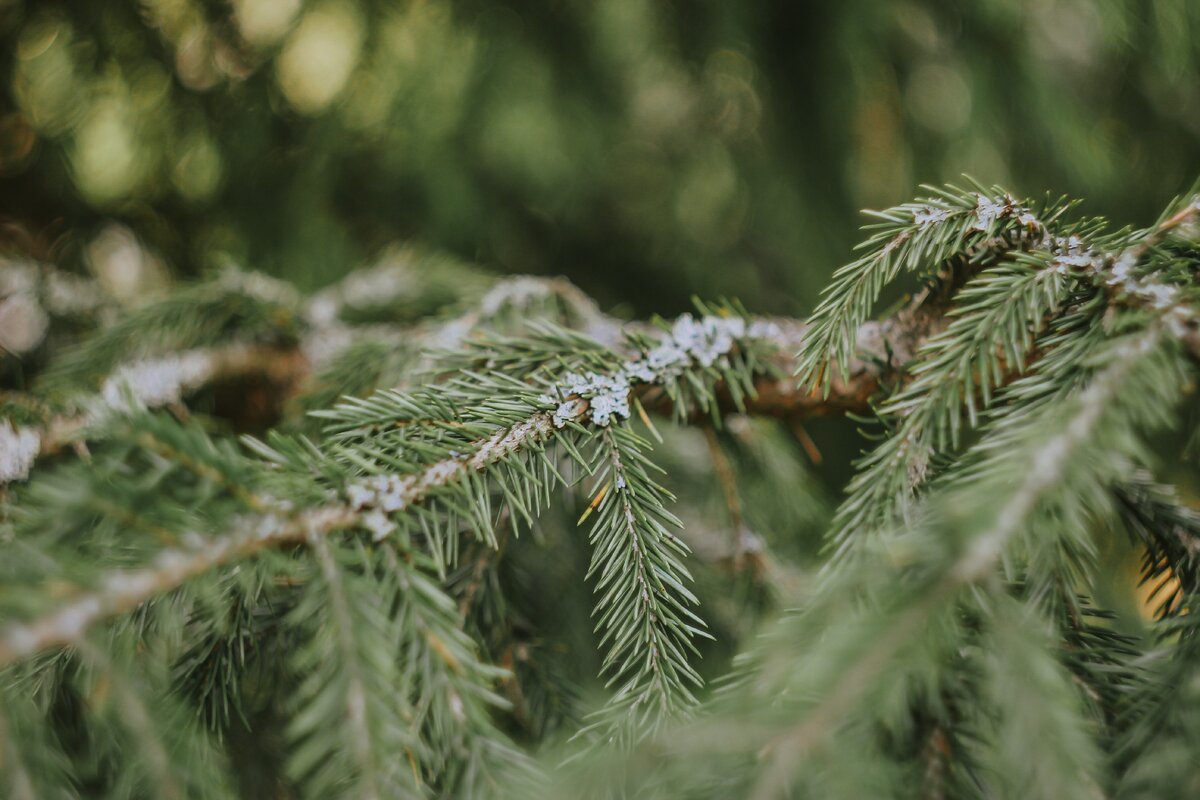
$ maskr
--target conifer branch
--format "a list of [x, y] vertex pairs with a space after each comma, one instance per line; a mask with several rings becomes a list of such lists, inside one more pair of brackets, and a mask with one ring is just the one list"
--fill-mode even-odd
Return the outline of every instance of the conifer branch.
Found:
[[[858, 331], [859, 354], [849, 362], [842, 376], [831, 377], [823, 395], [812, 393], [787, 376], [796, 370], [791, 354], [810, 336], [811, 324], [778, 318], [755, 323], [754, 336], [768, 356], [745, 391], [720, 384], [714, 388], [714, 410], [792, 419], [835, 414], [868, 414], [872, 397], [914, 356], [926, 339], [945, 326], [944, 305], [936, 289], [921, 293], [888, 320], [863, 322]], [[286, 347], [237, 343], [124, 363], [103, 381], [101, 397], [83, 403], [91, 408], [84, 415], [53, 415], [41, 425], [22, 425], [0, 430], [0, 484], [24, 477], [37, 457], [58, 453], [67, 445], [79, 442], [86, 429], [110, 408], [122, 409], [128, 404], [151, 409], [179, 402], [185, 395], [214, 382], [248, 376], [262, 376], [281, 393], [281, 406], [312, 372], [311, 347]], [[601, 337], [602, 343], [649, 332], [644, 324], [619, 325], [579, 298], [578, 290], [565, 281], [521, 278], [500, 282], [477, 308], [431, 329], [414, 331], [417, 342], [448, 346], [461, 342], [465, 333], [509, 300], [538, 293], [523, 286], [530, 284], [548, 296], [568, 297], [590, 333]], [[670, 415], [677, 414], [675, 402], [663, 386], [650, 382], [636, 388], [637, 398], [647, 410]], [[691, 421], [703, 422], [703, 415], [695, 415]]]
[[538, 413], [479, 442], [470, 454], [441, 460], [401, 479], [367, 482], [350, 487], [351, 505], [319, 506], [291, 514], [267, 498], [254, 498], [254, 506], [278, 509], [240, 522], [243, 529], [220, 537], [207, 537], [197, 534], [179, 537], [196, 543], [196, 548], [163, 550], [156, 558], [156, 564], [146, 569], [112, 572], [98, 579], [99, 590], [85, 593], [66, 603], [50, 615], [24, 623], [12, 624], [0, 634], [0, 665], [20, 660], [50, 647], [76, 642], [94, 624], [127, 612], [151, 598], [172, 591], [191, 578], [264, 549], [291, 543], [300, 543], [360, 525], [373, 530], [379, 523], [375, 511], [395, 511], [421, 502], [428, 493], [461, 479], [465, 473], [482, 470], [522, 448], [538, 444], [555, 429], [549, 413]]
[[[99, 583], [109, 590], [84, 594], [52, 615], [30, 623], [12, 625], [0, 638], [0, 664], [19, 660], [43, 649], [76, 641], [92, 624], [128, 611], [150, 598], [171, 591], [192, 577], [265, 548], [303, 540], [314, 532], [323, 535], [362, 524], [385, 536], [391, 526], [376, 513], [401, 510], [418, 503], [432, 491], [458, 480], [461, 475], [481, 471], [527, 446], [539, 444], [564, 425], [595, 413], [588, 398], [563, 401], [554, 416], [542, 411], [481, 441], [466, 455], [442, 459], [413, 474], [363, 482], [349, 488], [350, 507], [332, 506], [312, 509], [293, 519], [282, 519], [276, 514], [265, 515], [250, 530], [211, 540], [196, 551], [168, 550], [159, 555], [160, 567], [106, 575]], [[805, 413], [820, 413], [845, 402], [850, 410], [867, 401], [884, 368], [879, 362], [865, 362], [850, 372], [851, 380], [819, 400], [799, 392], [787, 393]], [[917, 305], [882, 323], [863, 326], [868, 343], [882, 336], [887, 351], [893, 353], [920, 340], [935, 324]], [[243, 348], [229, 351], [228, 363], [241, 365], [260, 362]], [[773, 410], [781, 408], [771, 399], [766, 408]], [[749, 411], [757, 410], [752, 401], [744, 405]]]
[[[1039, 507], [1065, 483], [1098, 467], [1095, 462], [1110, 463], [1114, 450], [1130, 446], [1122, 425], [1138, 424], [1129, 420], [1130, 403], [1143, 403], [1151, 385], [1158, 394], [1154, 403], [1138, 410], [1135, 420], [1159, 421], [1162, 407], [1177, 397], [1180, 381], [1162, 381], [1161, 367], [1150, 355], [1161, 351], [1166, 334], [1162, 323], [1154, 323], [1144, 330], [1128, 336], [1107, 351], [1104, 366], [1088, 385], [1060, 406], [1050, 408], [1044, 420], [1036, 415], [1008, 428], [1000, 428], [994, 442], [985, 438], [976, 449], [990, 460], [990, 469], [975, 468], [972, 472], [991, 492], [1010, 485], [989, 502], [988, 524], [974, 527], [960, 552], [940, 566], [911, 593], [901, 590], [893, 599], [885, 632], [871, 640], [820, 694], [821, 699], [803, 711], [798, 722], [769, 743], [770, 761], [756, 788], [758, 798], [774, 796], [794, 764], [823, 737], [825, 730], [847, 714], [867, 694], [888, 662], [919, 633], [925, 621], [966, 587], [986, 580], [1013, 539], [1025, 528]], [[968, 482], [933, 499], [934, 507], [960, 514], [966, 511], [958, 497], [988, 495], [988, 491], [973, 492]], [[1100, 435], [1106, 421], [1118, 429]], [[1081, 450], [1104, 454], [1101, 458], [1083, 456]], [[827, 580], [848, 579], [845, 573], [834, 573]], [[953, 530], [958, 526], [946, 521], [942, 530]], [[1009, 483], [1014, 474], [1023, 477]]]
[[[860, 462], [860, 469], [849, 486], [849, 496], [839, 509], [831, 542], [839, 555], [847, 552], [854, 536], [858, 543], [903, 516], [938, 456], [958, 447], [965, 409], [968, 427], [978, 426], [980, 410], [990, 407], [994, 391], [1025, 371], [1029, 361], [1038, 357], [1033, 342], [1065, 304], [1081, 302], [1078, 292], [1081, 283], [1093, 283], [1113, 301], [1145, 308], [1165, 321], [1196, 358], [1200, 358], [1200, 331], [1195, 307], [1184, 299], [1179, 288], [1163, 283], [1152, 274], [1134, 275], [1135, 266], [1160, 240], [1196, 220], [1199, 195], [1149, 229], [1128, 235], [1105, 236], [1101, 220], [1074, 225], [1058, 236], [1044, 230], [1042, 239], [1027, 252], [1016, 252], [968, 282], [955, 296], [955, 305], [948, 313], [949, 324], [920, 347], [910, 380], [878, 410], [885, 421], [894, 420], [895, 428], [876, 450]], [[1110, 242], [1120, 250], [1105, 249]]]
[[313, 535], [324, 535], [351, 527], [358, 519], [350, 510], [339, 506], [313, 508], [290, 517], [275, 511], [246, 522], [242, 530], [221, 536], [209, 537], [198, 534], [187, 538], [196, 545], [188, 549], [167, 549], [160, 552], [152, 566], [143, 569], [111, 571], [99, 577], [96, 589], [84, 592], [60, 605], [52, 612], [25, 622], [11, 623], [0, 632], [0, 666], [22, 660], [50, 648], [78, 643], [90, 628], [111, 618], [131, 611], [146, 601], [177, 589], [187, 581], [218, 567], [250, 556], [264, 549], [303, 540]]

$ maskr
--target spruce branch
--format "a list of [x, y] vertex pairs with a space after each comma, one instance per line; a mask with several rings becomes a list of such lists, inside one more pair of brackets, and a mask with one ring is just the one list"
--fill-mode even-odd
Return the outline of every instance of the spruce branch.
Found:
[[[202, 537], [186, 537], [200, 543], [195, 549], [167, 549], [157, 556], [158, 564], [150, 568], [110, 573], [98, 581], [101, 590], [86, 593], [39, 620], [11, 626], [0, 639], [0, 663], [8, 663], [46, 648], [74, 641], [94, 623], [130, 610], [150, 598], [170, 591], [194, 576], [267, 548], [363, 524], [377, 533], [390, 524], [378, 515], [401, 511], [419, 504], [431, 493], [460, 482], [524, 450], [537, 447], [556, 432], [589, 416], [594, 424], [600, 419], [609, 384], [629, 380], [619, 371], [610, 378], [592, 380], [594, 387], [572, 382], [562, 391], [571, 390], [552, 412], [532, 410], [545, 402], [538, 398], [531, 405], [510, 406], [530, 415], [516, 414], [516, 421], [484, 438], [463, 445], [467, 452], [435, 460], [405, 475], [388, 475], [353, 483], [347, 490], [349, 505], [326, 505], [289, 513], [267, 498], [254, 498], [253, 506], [274, 510], [246, 522], [244, 530], [207, 540]], [[711, 338], [694, 332], [689, 322], [687, 339], [672, 342], [661, 354], [666, 360], [652, 378], [673, 378], [692, 355], [686, 347], [709, 348], [715, 345]], [[359, 409], [348, 407], [346, 419], [359, 426], [365, 420]], [[284, 458], [264, 445], [258, 450], [269, 458]], [[538, 393], [537, 387], [518, 384], [528, 397]], [[715, 342], [726, 348], [734, 346], [733, 338]], [[702, 348], [701, 357], [709, 359], [710, 351]], [[409, 403], [401, 395], [393, 398], [405, 404]], [[624, 396], [608, 401], [620, 404]], [[725, 353], [711, 352], [712, 359]]]
[[881, 445], [861, 461], [835, 519], [831, 544], [841, 552], [902, 518], [931, 471], [938, 454], [956, 446], [962, 432], [961, 409], [966, 408], [970, 427], [977, 425], [978, 407], [990, 406], [994, 390], [1022, 372], [1031, 357], [1035, 337], [1064, 300], [1066, 281], [1053, 263], [1054, 253], [1027, 254], [983, 271], [956, 295], [957, 304], [948, 314], [949, 324], [921, 346], [909, 380], [879, 408], [880, 416], [895, 425]]
[[924, 186], [931, 193], [929, 197], [880, 212], [867, 212], [881, 221], [866, 228], [873, 234], [858, 247], [869, 251], [865, 256], [839, 269], [809, 321], [814, 328], [799, 352], [797, 373], [802, 385], [818, 386], [827, 394], [836, 371], [844, 378], [858, 343], [854, 335], [869, 315], [884, 286], [894, 280], [901, 271], [926, 270], [928, 275], [935, 275], [954, 258], [962, 255], [968, 264], [978, 265], [1030, 242], [1041, 242], [1049, 235], [1048, 227], [1069, 207], [1061, 202], [1048, 204], [1040, 212], [1018, 201], [1002, 187], [976, 187], [974, 192], [952, 186], [942, 187]]
[[400, 628], [417, 634], [405, 637], [401, 647], [402, 681], [412, 689], [413, 729], [419, 731], [426, 784], [435, 791], [454, 792], [463, 797], [488, 797], [496, 795], [498, 787], [514, 780], [525, 780], [536, 774], [536, 768], [527, 756], [514, 748], [496, 725], [493, 711], [508, 709], [508, 703], [494, 691], [493, 685], [508, 676], [508, 672], [480, 658], [478, 645], [461, 630], [461, 619], [452, 598], [427, 576], [430, 565], [416, 554], [406, 558], [387, 542], [380, 546], [379, 565], [384, 574], [395, 580], [395, 619]]
[[[796, 370], [791, 354], [810, 337], [811, 324], [784, 319], [761, 320], [750, 325], [765, 357], [754, 367], [752, 380], [739, 382], [718, 381], [714, 388], [711, 408], [676, 403], [677, 388], [668, 382], [649, 382], [636, 388], [638, 399], [646, 410], [673, 415], [686, 411], [692, 421], [736, 411], [792, 419], [833, 414], [868, 414], [872, 396], [912, 358], [923, 342], [945, 324], [936, 292], [926, 291], [885, 321], [864, 321], [857, 333], [861, 357], [849, 360], [843, 377], [831, 378], [823, 396], [815, 395], [786, 376]], [[110, 408], [142, 407], [155, 408], [180, 402], [186, 395], [214, 382], [248, 376], [263, 377], [282, 394], [278, 403], [283, 406], [313, 372], [350, 343], [328, 330], [316, 329], [309, 339], [333, 338], [335, 344], [288, 346], [239, 342], [120, 363], [112, 354], [102, 357], [117, 364], [111, 373], [99, 380], [100, 396], [73, 401], [90, 409], [85, 414], [45, 414], [39, 424], [10, 425], [11, 431], [0, 428], [0, 483], [23, 478], [37, 457], [60, 452], [66, 445], [78, 445], [86, 436], [86, 428]], [[582, 301], [574, 287], [564, 281], [520, 277], [497, 283], [478, 306], [449, 321], [405, 332], [405, 346], [416, 352], [430, 346], [452, 346], [510, 302], [530, 297], [565, 297], [588, 332], [610, 347], [615, 340], [652, 337], [658, 329], [639, 324], [620, 325]], [[54, 369], [52, 385], [60, 385], [83, 368], [74, 361]], [[179, 304], [171, 299], [164, 309], [142, 313], [156, 324], [179, 312]], [[124, 326], [100, 344], [108, 354], [116, 345], [108, 340], [129, 336]], [[226, 297], [232, 279], [224, 278], [217, 297]], [[500, 342], [486, 338], [469, 344], [495, 346]], [[684, 315], [674, 325], [689, 322], [691, 315]]]
[[588, 511], [597, 515], [590, 537], [594, 550], [588, 578], [597, 577], [596, 630], [602, 633], [600, 645], [607, 650], [603, 668], [617, 689], [610, 706], [581, 735], [600, 734], [608, 737], [616, 729], [644, 736], [648, 729], [692, 708], [697, 703], [691, 689], [703, 683], [689, 661], [689, 653], [697, 654], [691, 638], [706, 635], [703, 622], [687, 607], [699, 601], [685, 586], [692, 579], [681, 559], [689, 554], [687, 546], [667, 528], [682, 524], [664, 508], [670, 495], [649, 476], [647, 468], [653, 466], [643, 454], [648, 444], [625, 426], [612, 426], [599, 437], [593, 470], [597, 489]]
[[1142, 264], [1166, 238], [1182, 233], [1184, 239], [1194, 241], [1197, 237], [1195, 225], [1200, 216], [1200, 193], [1170, 205], [1155, 225], [1125, 237], [1119, 251], [1080, 244], [1074, 257], [1060, 259], [1060, 267], [1089, 277], [1108, 294], [1114, 304], [1128, 306], [1145, 311], [1164, 321], [1171, 329], [1171, 335], [1182, 341], [1194, 358], [1200, 359], [1200, 316], [1194, 291], [1162, 279], [1160, 264]]
[[[351, 487], [352, 507], [333, 506], [308, 510], [292, 521], [271, 513], [261, 518], [250, 530], [216, 539], [197, 551], [169, 550], [160, 554], [161, 567], [108, 574], [99, 584], [109, 590], [85, 594], [56, 613], [34, 622], [12, 625], [0, 640], [0, 663], [9, 663], [46, 648], [72, 642], [94, 623], [130, 610], [147, 599], [172, 590], [197, 574], [281, 543], [301, 541], [313, 530], [323, 534], [364, 524], [377, 532], [389, 524], [372, 511], [399, 511], [421, 501], [430, 492], [454, 482], [463, 475], [482, 470], [528, 445], [538, 445], [556, 429], [596, 412], [590, 406], [597, 388], [589, 387], [560, 403], [554, 415], [541, 411], [477, 443], [468, 454], [439, 460], [412, 474]], [[883, 324], [868, 326], [868, 332], [882, 334], [886, 342], [902, 343], [924, 334], [929, 322], [916, 305]], [[855, 376], [872, 385], [877, 379], [878, 369], [865, 364]], [[844, 397], [857, 396], [863, 387], [849, 383]], [[636, 360], [627, 366], [641, 370]], [[669, 371], [656, 380], [672, 378]], [[655, 387], [654, 381], [644, 381], [646, 386]]]
[[1195, 596], [1190, 595], [1183, 600], [1177, 614], [1160, 621], [1155, 646], [1142, 654], [1140, 661], [1146, 672], [1145, 679], [1124, 695], [1119, 710], [1117, 734], [1111, 746], [1116, 777], [1114, 796], [1131, 797], [1188, 793], [1195, 784], [1194, 748], [1197, 732], [1197, 712], [1200, 695], [1197, 691], [1197, 657], [1200, 652], [1200, 638], [1197, 633]]

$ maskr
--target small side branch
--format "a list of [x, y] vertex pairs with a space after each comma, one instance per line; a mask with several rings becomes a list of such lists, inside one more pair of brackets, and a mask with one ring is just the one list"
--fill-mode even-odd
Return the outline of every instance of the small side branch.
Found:
[[309, 510], [290, 518], [272, 512], [247, 523], [245, 530], [208, 540], [196, 535], [201, 544], [191, 549], [168, 549], [158, 554], [153, 565], [142, 569], [111, 571], [98, 581], [96, 589], [77, 596], [46, 615], [28, 622], [9, 625], [0, 635], [0, 666], [18, 661], [50, 648], [75, 643], [96, 623], [130, 611], [149, 599], [172, 591], [191, 579], [227, 563], [248, 557], [264, 549], [289, 542], [300, 542], [313, 535], [323, 536], [353, 526], [358, 516], [348, 508], [332, 506]]
[[[99, 579], [95, 590], [76, 596], [48, 614], [28, 622], [11, 624], [0, 633], [0, 665], [16, 662], [47, 649], [76, 642], [95, 624], [130, 611], [142, 603], [178, 588], [187, 581], [226, 564], [255, 555], [265, 549], [291, 543], [301, 543], [355, 527], [374, 528], [374, 516], [389, 496], [359, 497], [355, 507], [340, 505], [319, 506], [290, 515], [282, 511], [270, 511], [247, 520], [240, 531], [211, 539], [196, 534], [179, 537], [197, 542], [194, 547], [163, 550], [151, 566], [142, 569], [113, 571]], [[437, 462], [401, 479], [394, 489], [393, 499], [410, 505], [420, 502], [431, 492], [461, 479], [466, 473], [479, 471], [523, 448], [542, 442], [554, 428], [547, 414], [539, 413], [478, 443], [471, 454]], [[265, 509], [278, 506], [267, 498], [256, 498], [255, 505]]]

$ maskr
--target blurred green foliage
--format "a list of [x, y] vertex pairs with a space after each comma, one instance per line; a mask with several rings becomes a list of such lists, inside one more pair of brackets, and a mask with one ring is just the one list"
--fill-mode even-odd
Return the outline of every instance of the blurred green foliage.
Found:
[[607, 305], [624, 302], [640, 313], [682, 310], [691, 295], [737, 295], [756, 311], [805, 312], [856, 238], [856, 210], [907, 199], [917, 182], [952, 179], [964, 172], [1026, 191], [1054, 190], [1094, 199], [1088, 210], [1142, 223], [1200, 171], [1200, 4], [1190, 0], [981, 0], [862, 0], [853, 3], [707, 2], [680, 0], [386, 2], [379, 0], [149, 0], [116, 2], [0, 0], [0, 212], [8, 245], [37, 257], [79, 267], [102, 258], [114, 238], [131, 232], [172, 272], [186, 276], [231, 263], [282, 275], [309, 289], [324, 285], [398, 240], [415, 241], [507, 271], [567, 275]]

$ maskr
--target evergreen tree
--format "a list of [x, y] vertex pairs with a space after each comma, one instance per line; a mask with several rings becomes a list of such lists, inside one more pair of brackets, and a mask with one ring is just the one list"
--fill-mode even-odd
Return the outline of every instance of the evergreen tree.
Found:
[[[257, 274], [229, 272], [133, 307], [50, 265], [10, 263], [1, 274], [6, 371], [22, 380], [3, 396], [0, 444], [0, 779], [8, 797], [493, 797], [502, 795], [684, 797], [1186, 797], [1200, 789], [1200, 674], [1197, 670], [1200, 515], [1179, 497], [1171, 476], [1194, 475], [1194, 386], [1200, 349], [1200, 193], [1185, 194], [1147, 228], [1115, 228], [1064, 200], [1021, 200], [1000, 187], [928, 187], [926, 197], [874, 214], [859, 258], [840, 269], [807, 321], [754, 316], [736, 302], [696, 302], [696, 312], [644, 323], [615, 320], [563, 279], [494, 278], [445, 257], [402, 250], [314, 295]], [[823, 504], [803, 457], [821, 457], [800, 422], [827, 415], [851, 415], [875, 438], [822, 534]], [[1106, 604], [1115, 553], [1125, 541], [1138, 549], [1155, 619], [1151, 635], [1135, 635]], [[887, 286], [907, 280], [922, 287], [890, 310], [876, 311]]]

